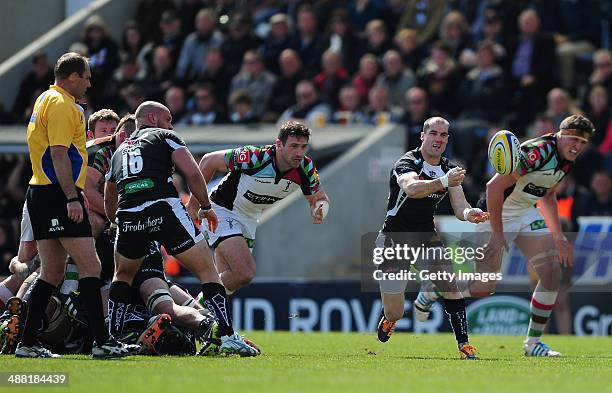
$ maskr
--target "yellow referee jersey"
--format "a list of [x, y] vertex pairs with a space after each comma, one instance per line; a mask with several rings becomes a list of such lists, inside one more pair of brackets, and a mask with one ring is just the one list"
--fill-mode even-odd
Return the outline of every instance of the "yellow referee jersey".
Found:
[[53, 85], [36, 99], [27, 130], [27, 141], [32, 165], [33, 175], [29, 183], [31, 185], [40, 185], [59, 184], [52, 162], [50, 146], [63, 146], [68, 148], [68, 153], [72, 166], [73, 179], [77, 188], [84, 189], [87, 164], [85, 119], [83, 110], [76, 102], [75, 98], [59, 86]]

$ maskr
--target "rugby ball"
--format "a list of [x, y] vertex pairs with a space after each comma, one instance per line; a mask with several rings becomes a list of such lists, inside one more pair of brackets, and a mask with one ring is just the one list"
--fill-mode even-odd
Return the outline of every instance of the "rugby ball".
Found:
[[511, 132], [507, 130], [500, 130], [490, 140], [488, 148], [488, 159], [496, 172], [502, 175], [506, 175], [514, 172], [518, 165], [520, 157], [520, 143], [517, 137]]

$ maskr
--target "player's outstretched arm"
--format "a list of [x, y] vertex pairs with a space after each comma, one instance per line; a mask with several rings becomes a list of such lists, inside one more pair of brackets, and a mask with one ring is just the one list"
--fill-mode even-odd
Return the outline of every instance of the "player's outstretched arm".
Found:
[[436, 192], [448, 187], [455, 187], [461, 184], [465, 176], [465, 170], [459, 167], [454, 167], [446, 175], [440, 178], [429, 180], [421, 180], [416, 172], [408, 172], [401, 175], [398, 179], [398, 184], [410, 198], [417, 199], [422, 199]]
[[457, 186], [455, 187], [449, 187], [449, 196], [452, 208], [455, 215], [459, 220], [466, 221], [473, 223], [479, 223], [488, 220], [488, 213], [484, 212], [478, 208], [472, 208], [465, 198], [465, 195], [461, 186]]
[[195, 198], [201, 207], [208, 207], [207, 212], [204, 217], [208, 220], [210, 229], [214, 231], [217, 225], [217, 218], [214, 212], [210, 207], [210, 202], [208, 194], [206, 182], [196, 162], [192, 155], [186, 147], [183, 147], [175, 150], [172, 154], [172, 161], [185, 177], [187, 183], [192, 193], [192, 197], [190, 202]]
[[330, 199], [324, 191], [322, 187], [315, 194], [311, 195], [304, 195], [309, 204], [313, 221], [313, 224], [318, 224], [322, 223], [328, 213], [329, 209], [329, 205]]

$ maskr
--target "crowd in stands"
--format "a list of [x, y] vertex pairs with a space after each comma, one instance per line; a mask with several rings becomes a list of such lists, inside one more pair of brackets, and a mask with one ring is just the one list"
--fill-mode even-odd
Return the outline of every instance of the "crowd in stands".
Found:
[[[125, 24], [119, 43], [113, 39], [104, 20], [95, 14], [86, 21], [80, 40], [68, 48], [90, 57], [92, 85], [87, 98], [88, 112], [108, 107], [123, 116], [148, 99], [165, 103], [171, 111], [174, 124], [204, 126], [212, 124], [280, 123], [290, 118], [302, 119], [315, 128], [332, 123], [340, 125], [397, 123], [404, 127], [407, 137], [406, 150], [418, 146], [423, 120], [433, 115], [441, 115], [451, 120], [451, 142], [447, 154], [469, 170], [465, 193], [473, 204], [491, 175], [484, 148], [492, 132], [506, 127], [523, 139], [556, 130], [562, 118], [573, 113], [585, 113], [597, 127], [593, 143], [576, 165], [576, 176], [564, 190], [577, 197], [573, 207], [583, 214], [612, 214], [612, 110], [612, 54], [610, 50], [611, 3], [603, 0], [391, 0], [287, 1], [141, 0], [133, 19]], [[35, 98], [53, 82], [52, 61], [42, 52], [32, 57], [32, 70], [23, 81], [12, 109], [0, 116], [2, 123], [26, 124]], [[8, 217], [7, 223], [0, 223], [0, 253], [5, 242], [15, 242], [3, 227], [15, 226], [23, 199], [24, 184], [15, 180], [28, 171], [18, 159], [8, 172], [1, 174], [0, 217]]]

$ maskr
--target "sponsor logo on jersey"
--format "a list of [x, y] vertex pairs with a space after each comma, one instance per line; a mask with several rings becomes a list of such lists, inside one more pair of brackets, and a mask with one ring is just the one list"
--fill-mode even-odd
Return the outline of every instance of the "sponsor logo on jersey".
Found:
[[151, 189], [154, 187], [154, 183], [150, 178], [147, 178], [139, 180], [126, 184], [124, 188], [125, 193], [129, 194], [139, 192], [146, 189]]
[[244, 194], [243, 196], [248, 200], [255, 204], [272, 204], [282, 199], [277, 197], [257, 194], [247, 190]]
[[251, 162], [250, 161], [250, 151], [248, 150], [241, 150], [238, 154], [236, 158], [236, 163], [242, 164]]
[[541, 155], [538, 149], [533, 149], [535, 150], [531, 150], [527, 155], [527, 158], [529, 163], [532, 164], [536, 163], [537, 160], [541, 158]]
[[524, 192], [528, 194], [533, 195], [540, 198], [545, 196], [547, 191], [548, 191], [548, 188], [544, 187], [536, 186], [536, 185], [532, 183], [528, 183], [523, 189]]
[[267, 181], [261, 180], [257, 178], [254, 178], [254, 181], [259, 183], [268, 184], [272, 184], [272, 181]]
[[137, 222], [130, 221], [126, 221], [122, 223], [122, 228], [123, 232], [135, 232], [142, 231], [148, 229], [150, 233], [159, 231], [160, 227], [163, 222], [163, 217], [159, 217], [155, 218], [147, 217], [147, 220], [145, 221], [138, 220]]

